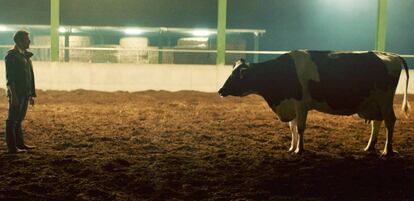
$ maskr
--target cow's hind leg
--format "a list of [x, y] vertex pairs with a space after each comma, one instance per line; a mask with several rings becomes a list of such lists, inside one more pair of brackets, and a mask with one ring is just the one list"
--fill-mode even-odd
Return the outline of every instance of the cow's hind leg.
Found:
[[377, 142], [377, 138], [380, 128], [382, 121], [377, 121], [375, 120], [371, 122], [372, 127], [371, 134], [369, 141], [365, 149], [364, 150], [368, 152], [373, 153], [375, 152], [375, 146]]
[[295, 150], [297, 146], [298, 140], [298, 136], [297, 121], [298, 120], [294, 119], [293, 120], [289, 122], [290, 129], [292, 134], [291, 143], [291, 145], [288, 151], [288, 152], [292, 152], [295, 151]]
[[384, 149], [382, 155], [383, 157], [387, 157], [392, 156], [398, 153], [399, 152], [394, 151], [393, 148], [392, 144], [393, 142], [393, 137], [394, 127], [396, 120], [395, 114], [391, 103], [391, 107], [387, 108], [388, 109], [384, 111], [384, 121], [386, 129], [386, 140]]

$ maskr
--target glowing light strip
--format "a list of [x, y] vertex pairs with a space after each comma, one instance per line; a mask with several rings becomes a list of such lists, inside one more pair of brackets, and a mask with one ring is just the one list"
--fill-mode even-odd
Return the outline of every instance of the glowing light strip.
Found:
[[[137, 48], [115, 48], [93, 47], [62, 47], [59, 49], [64, 50], [88, 50], [109, 51], [138, 51], [159, 52], [185, 52], [192, 53], [190, 52], [197, 53], [215, 53], [218, 51], [214, 50], [208, 50], [186, 49], [151, 49], [141, 48], [143, 49]], [[233, 54], [252, 54], [273, 55], [279, 55], [291, 52], [289, 51], [248, 51], [230, 50], [226, 50], [226, 53]], [[400, 54], [399, 56], [406, 58], [414, 58], [414, 53], [413, 55], [409, 54]], [[48, 49], [48, 46], [39, 47], [33, 46], [32, 45], [31, 49]], [[14, 46], [12, 45], [0, 45], [0, 48], [11, 48]], [[356, 52], [358, 51], [354, 51], [352, 52]]]

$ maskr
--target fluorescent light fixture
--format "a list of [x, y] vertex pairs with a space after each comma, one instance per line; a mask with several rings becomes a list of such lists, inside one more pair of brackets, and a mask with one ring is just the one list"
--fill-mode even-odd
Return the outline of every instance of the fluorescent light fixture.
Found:
[[71, 33], [79, 33], [81, 31], [79, 29], [75, 28], [71, 28]]
[[140, 29], [134, 28], [128, 28], [124, 30], [124, 33], [130, 35], [138, 35], [143, 33], [144, 32]]
[[0, 32], [10, 31], [10, 29], [6, 26], [0, 25]]
[[202, 29], [198, 29], [200, 30], [195, 30], [191, 32], [194, 36], [200, 37], [204, 37], [208, 36], [213, 33], [214, 32], [212, 32], [208, 30]]
[[67, 32], [67, 29], [63, 27], [59, 27], [59, 30], [58, 28], [59, 33], [63, 33]]
[[81, 26], [80, 28], [81, 30], [92, 31], [96, 29], [96, 27], [85, 26]]
[[180, 40], [187, 41], [193, 41], [202, 42], [206, 42], [208, 41], [208, 37], [192, 37], [190, 38], [183, 38]]

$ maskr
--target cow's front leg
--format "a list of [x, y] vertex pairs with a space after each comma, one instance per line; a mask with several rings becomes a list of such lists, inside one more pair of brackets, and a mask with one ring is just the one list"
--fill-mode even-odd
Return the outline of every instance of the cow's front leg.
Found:
[[375, 152], [375, 146], [377, 142], [377, 138], [380, 128], [382, 121], [377, 121], [375, 120], [371, 122], [372, 127], [371, 134], [369, 141], [365, 149], [364, 150], [371, 153]]
[[297, 121], [298, 120], [294, 119], [293, 120], [289, 122], [290, 129], [292, 134], [291, 143], [291, 145], [288, 151], [288, 152], [292, 152], [295, 151], [295, 150], [297, 146], [298, 138]]
[[298, 139], [297, 146], [295, 152], [296, 154], [300, 154], [303, 153], [304, 149], [304, 132], [306, 127], [307, 111], [305, 110], [299, 110], [299, 111], [297, 114], [297, 123], [298, 135]]

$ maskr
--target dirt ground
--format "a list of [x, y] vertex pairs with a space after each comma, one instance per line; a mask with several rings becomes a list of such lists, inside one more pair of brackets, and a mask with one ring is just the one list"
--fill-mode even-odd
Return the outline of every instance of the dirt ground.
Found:
[[[400, 109], [402, 96], [396, 96], [395, 107], [398, 119], [395, 128], [394, 146], [401, 156], [383, 160], [377, 155], [370, 155], [363, 152], [370, 135], [370, 126], [356, 116], [333, 116], [315, 112], [309, 114], [308, 125], [305, 135], [305, 153], [300, 156], [287, 153], [291, 136], [287, 124], [279, 121], [261, 97], [257, 96], [220, 98], [217, 94], [186, 91], [178, 92], [150, 91], [134, 93], [120, 92], [109, 93], [79, 90], [70, 92], [50, 91], [39, 91], [36, 107], [30, 109], [23, 126], [28, 144], [37, 145], [37, 149], [24, 154], [8, 155], [3, 138], [0, 142], [0, 200], [51, 200], [55, 201], [86, 200], [296, 200], [414, 200], [414, 111], [410, 118], [404, 118]], [[378, 154], [383, 149], [386, 131], [382, 128], [377, 146]], [[0, 101], [1, 116], [5, 117], [7, 109], [6, 99], [3, 92]], [[414, 107], [414, 96], [409, 96]]]

